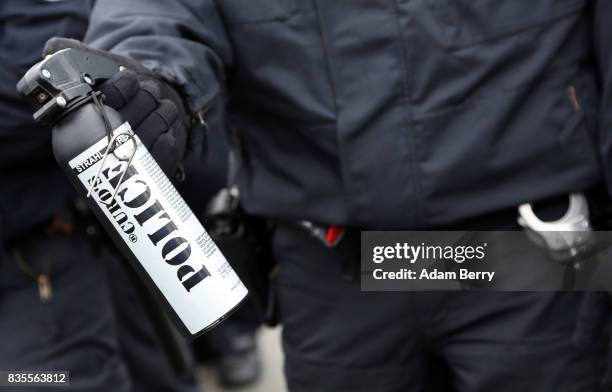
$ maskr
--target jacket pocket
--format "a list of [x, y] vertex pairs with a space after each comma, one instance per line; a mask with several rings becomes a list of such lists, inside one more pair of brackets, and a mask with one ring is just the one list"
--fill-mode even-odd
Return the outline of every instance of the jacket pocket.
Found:
[[428, 5], [440, 29], [438, 34], [444, 42], [446, 46], [452, 49], [459, 49], [516, 34], [563, 17], [578, 13], [585, 7], [585, 0], [514, 0], [510, 1], [490, 0], [429, 0]]
[[[594, 184], [601, 175], [596, 149], [589, 123], [592, 98], [583, 76], [572, 70], [560, 70], [538, 84], [481, 99], [461, 106], [430, 113], [416, 119], [415, 132], [423, 192], [429, 208], [428, 219], [434, 223], [450, 221], [449, 217], [457, 213], [456, 220], [514, 206], [522, 202], [564, 193]], [[577, 103], [569, 91], [572, 84], [576, 90]], [[448, 208], [459, 205], [463, 208]]]
[[277, 21], [282, 21], [287, 19], [297, 11], [297, 7], [296, 0], [220, 0], [217, 6], [221, 9], [226, 21], [230, 24], [244, 24], [259, 23]]

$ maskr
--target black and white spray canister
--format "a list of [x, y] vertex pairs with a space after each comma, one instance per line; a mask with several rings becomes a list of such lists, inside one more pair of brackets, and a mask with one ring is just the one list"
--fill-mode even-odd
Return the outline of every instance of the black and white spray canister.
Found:
[[[53, 121], [52, 142], [56, 160], [82, 196], [88, 196], [89, 206], [124, 255], [136, 269], [152, 291], [158, 295], [184, 333], [189, 336], [196, 336], [220, 322], [238, 306], [247, 295], [248, 291], [191, 210], [127, 122], [113, 109], [90, 101], [73, 106], [70, 112]], [[43, 99], [42, 94], [47, 94], [51, 100], [64, 99], [61, 93], [54, 97], [50, 90], [62, 91], [61, 81], [54, 81], [50, 69], [67, 68], [65, 63], [74, 64], [73, 58], [64, 56], [63, 62], [36, 66], [25, 75], [18, 87], [23, 94]], [[39, 117], [53, 105], [57, 106], [57, 101], [43, 104], [38, 113]], [[101, 114], [102, 107], [112, 131], [112, 136]], [[72, 71], [63, 69], [57, 78], [64, 78]], [[66, 107], [65, 101], [58, 106]], [[113, 147], [109, 149], [109, 141]]]

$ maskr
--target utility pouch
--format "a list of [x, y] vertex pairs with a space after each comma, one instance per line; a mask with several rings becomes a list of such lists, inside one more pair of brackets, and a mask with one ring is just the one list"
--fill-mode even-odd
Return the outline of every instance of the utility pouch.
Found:
[[278, 318], [274, 287], [272, 283], [276, 268], [271, 254], [269, 233], [270, 229], [266, 221], [249, 215], [240, 207], [240, 197], [237, 187], [223, 188], [208, 203], [204, 220], [204, 225], [212, 238], [249, 291], [251, 300], [264, 323], [269, 326], [274, 326], [278, 324]]

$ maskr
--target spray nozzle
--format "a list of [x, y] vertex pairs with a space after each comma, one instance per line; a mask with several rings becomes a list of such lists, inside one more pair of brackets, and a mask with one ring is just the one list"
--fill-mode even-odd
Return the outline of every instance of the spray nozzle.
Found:
[[48, 56], [29, 70], [17, 84], [17, 89], [36, 110], [33, 117], [38, 122], [52, 124], [81, 104], [89, 100], [96, 85], [111, 78], [125, 68], [111, 58], [100, 55], [94, 52], [79, 48], [68, 48]]

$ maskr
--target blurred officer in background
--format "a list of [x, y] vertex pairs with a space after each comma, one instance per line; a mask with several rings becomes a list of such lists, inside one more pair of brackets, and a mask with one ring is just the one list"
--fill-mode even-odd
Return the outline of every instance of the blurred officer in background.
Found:
[[[241, 159], [237, 177], [242, 205], [247, 212], [276, 223], [271, 246], [281, 267], [275, 277], [289, 388], [293, 391], [432, 391], [431, 382], [446, 378], [454, 391], [600, 391], [605, 364], [606, 328], [581, 328], [583, 308], [592, 303], [580, 293], [363, 293], [355, 276], [355, 254], [359, 254], [358, 229], [469, 229], [518, 230], [516, 207], [532, 201], [554, 214], [564, 214], [568, 193], [612, 189], [612, 118], [612, 90], [612, 1], [579, 0], [483, 1], [454, 0], [402, 1], [380, 0], [97, 0], [86, 40], [92, 46], [138, 60], [182, 93], [193, 116], [205, 117], [210, 109], [222, 107], [224, 115], [206, 118], [210, 128], [228, 129]], [[124, 106], [134, 108], [142, 103], [126, 92]], [[63, 47], [60, 41], [53, 42], [50, 51]]]
[[260, 354], [256, 339], [256, 333], [261, 325], [260, 321], [251, 303], [247, 302], [231, 317], [222, 324], [205, 335], [196, 342], [196, 348], [202, 351], [197, 353], [202, 362], [211, 361], [217, 372], [218, 381], [222, 387], [229, 388], [244, 387], [255, 383], [260, 377], [262, 371]]
[[[3, 0], [0, 5], [0, 305], [0, 371], [64, 370], [70, 371], [70, 390], [87, 392], [130, 391], [198, 391], [189, 364], [180, 376], [173, 371], [158, 344], [158, 338], [143, 308], [143, 303], [116, 254], [107, 247], [105, 239], [95, 234], [97, 229], [82, 211], [75, 207], [73, 189], [57, 166], [52, 155], [50, 130], [33, 122], [31, 108], [18, 97], [15, 85], [28, 68], [40, 59], [40, 54], [46, 40], [57, 35], [79, 38], [86, 32], [90, 3], [83, 0], [50, 1], [28, 0]], [[15, 390], [35, 390], [31, 387], [19, 387]]]

